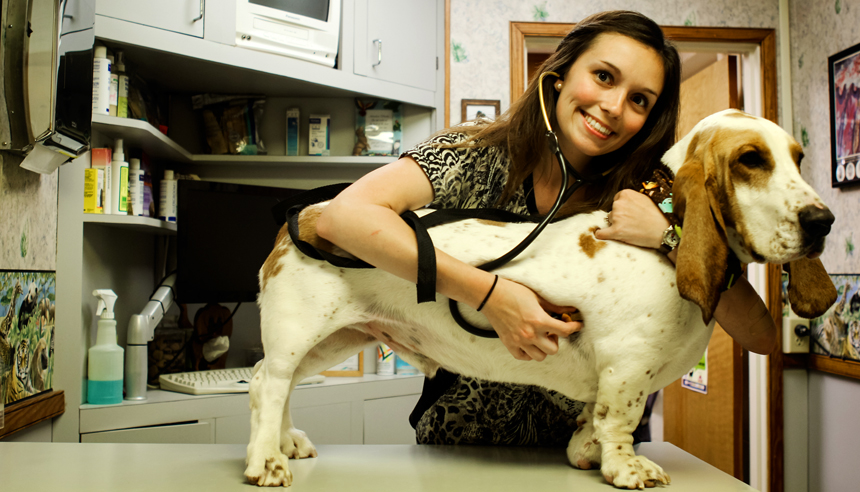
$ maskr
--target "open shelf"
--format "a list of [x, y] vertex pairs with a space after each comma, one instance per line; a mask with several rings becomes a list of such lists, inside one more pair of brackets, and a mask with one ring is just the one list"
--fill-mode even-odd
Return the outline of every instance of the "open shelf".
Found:
[[191, 154], [177, 143], [159, 131], [146, 121], [102, 115], [93, 115], [92, 129], [113, 139], [122, 138], [126, 147], [140, 148], [150, 156], [178, 163], [211, 166], [237, 166], [244, 165], [284, 167], [343, 167], [363, 169], [367, 171], [396, 160], [398, 156], [294, 156], [272, 155], [227, 155]]
[[132, 216], [105, 214], [93, 214], [83, 213], [83, 223], [91, 223], [100, 224], [112, 227], [129, 229], [152, 234], [165, 235], [172, 235], [176, 233], [177, 225], [175, 222], [168, 222], [150, 217]]

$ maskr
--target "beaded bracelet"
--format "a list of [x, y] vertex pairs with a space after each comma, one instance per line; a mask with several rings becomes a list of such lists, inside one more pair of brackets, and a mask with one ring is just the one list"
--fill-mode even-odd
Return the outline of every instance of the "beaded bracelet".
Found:
[[496, 275], [493, 283], [491, 287], [483, 300], [477, 309], [477, 311], [481, 311], [487, 302], [491, 295], [498, 281], [499, 277], [500, 276]]

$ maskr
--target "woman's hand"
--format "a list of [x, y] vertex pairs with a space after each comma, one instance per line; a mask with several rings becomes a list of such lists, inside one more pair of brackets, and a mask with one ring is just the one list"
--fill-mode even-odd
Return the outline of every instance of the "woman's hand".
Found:
[[595, 238], [602, 240], [615, 240], [642, 247], [658, 249], [662, 243], [662, 234], [669, 227], [669, 223], [660, 210], [647, 195], [628, 189], [618, 192], [614, 198], [612, 209], [607, 218], [607, 226], [596, 231]]
[[562, 321], [552, 317], [547, 313], [574, 313], [578, 311], [575, 307], [559, 307], [543, 299], [527, 287], [509, 280], [500, 278], [497, 285], [481, 312], [486, 316], [506, 347], [516, 359], [525, 361], [532, 360], [543, 361], [546, 356], [558, 353], [558, 337], [566, 337], [581, 330], [583, 325], [581, 321]]

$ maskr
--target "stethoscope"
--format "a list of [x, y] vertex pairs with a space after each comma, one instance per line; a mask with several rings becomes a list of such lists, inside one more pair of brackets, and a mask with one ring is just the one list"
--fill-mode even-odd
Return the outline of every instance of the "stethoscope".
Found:
[[[555, 156], [561, 169], [562, 177], [562, 183], [556, 200], [548, 213], [532, 231], [529, 235], [507, 253], [496, 259], [477, 266], [480, 270], [491, 271], [504, 265], [512, 260], [528, 247], [554, 218], [561, 207], [579, 188], [586, 184], [594, 182], [608, 174], [612, 169], [612, 167], [593, 177], [585, 178], [572, 166], [565, 160], [556, 134], [552, 128], [546, 109], [543, 91], [543, 82], [544, 78], [551, 75], [561, 80], [559, 73], [548, 71], [541, 74], [538, 81], [538, 91], [542, 114], [547, 130], [546, 135], [550, 149]], [[476, 327], [470, 324], [462, 317], [456, 301], [449, 299], [449, 308], [453, 318], [462, 328], [471, 334], [485, 338], [499, 338], [498, 334], [493, 330], [488, 330]], [[568, 185], [571, 174], [575, 181], [568, 189]]]

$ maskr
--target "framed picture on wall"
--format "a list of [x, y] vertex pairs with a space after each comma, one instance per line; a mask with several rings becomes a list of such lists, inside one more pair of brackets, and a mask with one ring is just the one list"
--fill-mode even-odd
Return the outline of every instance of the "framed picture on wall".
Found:
[[461, 122], [473, 121], [479, 117], [495, 120], [500, 114], [500, 100], [472, 99], [461, 99]]
[[860, 183], [860, 122], [860, 43], [827, 58], [828, 60], [830, 105], [831, 147], [831, 182], [833, 188]]

